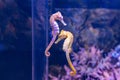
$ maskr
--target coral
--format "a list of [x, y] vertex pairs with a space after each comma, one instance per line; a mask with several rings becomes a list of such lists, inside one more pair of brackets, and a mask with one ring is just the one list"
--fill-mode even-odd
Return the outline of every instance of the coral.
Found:
[[[114, 58], [118, 59], [117, 60], [117, 62], [113, 62], [116, 64], [112, 64], [111, 61], [113, 61], [114, 57], [113, 59], [114, 55], [113, 57], [114, 51], [115, 53], [117, 49], [118, 50], [119, 46], [118, 46], [113, 50], [108, 53], [108, 57], [107, 55], [104, 59], [101, 54], [102, 54], [103, 51], [102, 51], [94, 46], [92, 46], [87, 49], [81, 48], [80, 47], [79, 52], [75, 53], [74, 51], [72, 55], [71, 54], [72, 58], [73, 64], [74, 65], [77, 71], [77, 74], [74, 76], [70, 76], [70, 73], [69, 72], [71, 71], [69, 67], [66, 65], [65, 64], [63, 68], [55, 68], [58, 66], [52, 66], [51, 69], [57, 72], [57, 75], [58, 76], [54, 76], [56, 73], [53, 74], [53, 73], [51, 70], [49, 74], [50, 80], [115, 80], [119, 79], [119, 75], [118, 77], [120, 70], [120, 65], [116, 65], [119, 63], [119, 56]], [[64, 73], [61, 73], [62, 72]]]

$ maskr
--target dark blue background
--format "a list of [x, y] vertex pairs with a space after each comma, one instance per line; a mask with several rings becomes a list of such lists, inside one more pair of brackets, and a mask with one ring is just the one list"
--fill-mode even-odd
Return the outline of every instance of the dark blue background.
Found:
[[70, 7], [75, 8], [107, 8], [116, 9], [120, 9], [120, 4], [119, 6], [120, 2], [119, 0], [53, 0], [53, 7], [60, 8], [72, 8]]

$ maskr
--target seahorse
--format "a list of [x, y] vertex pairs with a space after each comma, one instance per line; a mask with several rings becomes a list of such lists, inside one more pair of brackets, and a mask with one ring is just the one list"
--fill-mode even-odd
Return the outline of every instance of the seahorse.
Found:
[[61, 22], [64, 26], [68, 25], [64, 22], [63, 17], [61, 13], [61, 11], [60, 13], [59, 11], [51, 15], [50, 20], [50, 24], [52, 28], [52, 35], [53, 37], [46, 49], [45, 51], [45, 55], [48, 56], [50, 56], [50, 54], [49, 50], [55, 41], [56, 38], [59, 33], [59, 26], [57, 22], [55, 21], [57, 20]]
[[59, 38], [55, 41], [55, 45], [56, 44], [63, 39], [65, 39], [64, 43], [63, 44], [63, 50], [66, 54], [66, 57], [69, 65], [72, 70], [70, 73], [71, 76], [74, 76], [76, 74], [76, 70], [73, 65], [70, 59], [70, 55], [69, 57], [70, 53], [72, 53], [72, 49], [73, 39], [74, 37], [72, 33], [68, 31], [62, 30], [61, 31], [58, 37]]

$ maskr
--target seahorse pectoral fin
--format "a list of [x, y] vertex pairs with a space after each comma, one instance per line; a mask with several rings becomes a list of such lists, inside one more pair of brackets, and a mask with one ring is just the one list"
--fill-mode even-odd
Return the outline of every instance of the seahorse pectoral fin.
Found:
[[45, 51], [45, 55], [48, 56], [50, 56], [50, 54], [49, 50], [53, 44], [57, 36], [57, 34], [55, 35], [53, 35], [53, 37], [51, 41], [47, 47]]
[[66, 53], [66, 57], [69, 65], [72, 70], [70, 73], [71, 77], [72, 76], [76, 75], [76, 70], [73, 65], [70, 59], [69, 53]]

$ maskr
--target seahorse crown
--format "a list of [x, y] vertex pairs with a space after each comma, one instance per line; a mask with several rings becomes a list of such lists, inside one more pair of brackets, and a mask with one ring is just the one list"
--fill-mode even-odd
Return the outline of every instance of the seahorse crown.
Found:
[[63, 20], [63, 17], [60, 11], [57, 12], [57, 17], [59, 20]]

